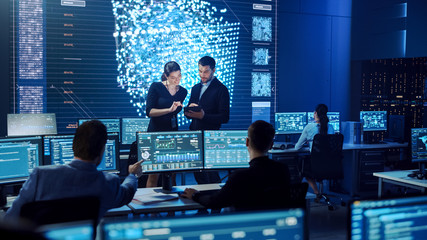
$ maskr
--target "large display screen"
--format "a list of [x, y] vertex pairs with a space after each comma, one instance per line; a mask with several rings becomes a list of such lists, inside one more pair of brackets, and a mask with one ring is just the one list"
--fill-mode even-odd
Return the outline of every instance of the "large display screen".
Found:
[[50, 113], [48, 114], [7, 114], [7, 132], [8, 136], [31, 136], [44, 135], [57, 134], [57, 130], [56, 119], [55, 114]]
[[43, 152], [42, 145], [42, 138], [38, 136], [39, 137], [2, 138], [0, 140], [0, 183], [8, 183], [12, 182], [25, 180], [36, 166], [42, 165], [42, 157]]
[[289, 134], [302, 133], [302, 132], [304, 128], [307, 124], [307, 113], [305, 112], [285, 112], [283, 113], [275, 113], [275, 128], [276, 134]]
[[387, 129], [387, 111], [361, 111], [360, 114], [360, 121], [362, 122], [363, 126], [363, 131], [386, 131]]
[[[230, 95], [230, 121], [222, 127], [228, 129], [238, 129], [251, 125], [253, 112], [252, 103], [269, 103], [267, 112], [268, 120], [272, 121], [274, 111], [277, 107], [277, 0], [265, 1], [179, 0], [18, 0], [9, 0], [10, 58], [11, 113], [56, 113], [59, 134], [73, 134], [79, 118], [102, 118], [145, 117], [146, 97], [151, 83], [160, 81], [166, 63], [173, 60], [180, 64], [182, 76], [180, 84], [190, 92], [192, 86], [200, 82], [198, 71], [198, 60], [207, 54], [217, 61], [215, 76], [228, 88]], [[190, 121], [181, 112], [178, 116], [178, 126], [187, 130]], [[188, 103], [189, 94], [183, 104]]]
[[180, 131], [178, 132], [138, 132], [137, 135], [138, 160], [145, 160], [142, 164], [143, 173], [188, 170], [195, 170], [203, 168], [203, 142], [202, 131]]
[[415, 197], [411, 198], [407, 197], [398, 199], [392, 199], [369, 201], [356, 201], [350, 206], [349, 227], [349, 239], [364, 239], [368, 240], [373, 239], [423, 239], [427, 233], [427, 199], [426, 195], [421, 197]]
[[246, 145], [247, 130], [216, 130], [214, 131], [204, 131], [204, 165], [205, 169], [220, 169], [243, 168], [249, 168], [249, 154]]
[[190, 218], [184, 218], [131, 220], [108, 222], [104, 222], [101, 227], [102, 239], [109, 240], [158, 239], [255, 239], [259, 240], [276, 239], [304, 239], [304, 229], [305, 225], [303, 210], [299, 209], [293, 210], [267, 211], [262, 212], [225, 214], [208, 216], [193, 216]]

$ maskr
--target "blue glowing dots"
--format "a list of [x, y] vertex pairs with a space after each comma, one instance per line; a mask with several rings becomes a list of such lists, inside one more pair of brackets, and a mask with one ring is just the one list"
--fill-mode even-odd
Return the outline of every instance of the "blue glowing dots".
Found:
[[254, 97], [271, 97], [271, 73], [257, 72], [252, 72], [252, 77], [251, 96]]
[[266, 48], [255, 48], [253, 51], [252, 63], [255, 65], [268, 65], [270, 57], [268, 53], [268, 49]]
[[[145, 105], [146, 97], [149, 87], [153, 82], [160, 81], [165, 63], [172, 60], [178, 62], [181, 67], [182, 79], [180, 85], [184, 87], [190, 92], [192, 86], [201, 81], [198, 72], [198, 60], [205, 55], [213, 57], [217, 62], [215, 75], [226, 85], [230, 92], [231, 98], [233, 94], [240, 23], [234, 23], [226, 21], [227, 9], [218, 9], [206, 1], [198, 0], [112, 0], [113, 12], [115, 19], [115, 31], [113, 35], [116, 40], [116, 56], [118, 64], [118, 74], [117, 81], [120, 87], [127, 91], [135, 108], [140, 109], [139, 113], [145, 113]], [[190, 123], [181, 112], [178, 116], [178, 123], [180, 126]], [[189, 98], [186, 98], [185, 106]]]
[[252, 41], [262, 41], [271, 42], [272, 40], [272, 18], [270, 17], [252, 17]]

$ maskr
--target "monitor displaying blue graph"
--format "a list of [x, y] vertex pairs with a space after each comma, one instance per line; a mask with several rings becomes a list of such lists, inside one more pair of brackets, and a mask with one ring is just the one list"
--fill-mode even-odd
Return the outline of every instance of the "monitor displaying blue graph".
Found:
[[45, 113], [41, 114], [7, 114], [7, 136], [31, 136], [46, 135], [57, 134], [57, 130], [56, 117], [54, 113]]
[[43, 152], [42, 145], [42, 138], [38, 136], [36, 137], [3, 138], [0, 139], [0, 183], [8, 183], [18, 181], [22, 181], [26, 179], [35, 167], [42, 165], [42, 156]]
[[363, 131], [386, 131], [387, 129], [387, 111], [361, 111], [360, 114], [360, 121], [362, 122], [363, 126]]
[[[54, 136], [44, 136], [43, 140], [44, 148], [44, 165], [61, 165], [70, 163], [74, 158], [74, 153], [72, 148], [74, 135], [58, 135]], [[118, 133], [108, 133], [108, 137], [103, 157], [100, 164], [98, 165], [97, 169], [101, 171], [111, 171], [115, 172], [118, 171], [119, 163], [118, 165], [119, 157], [119, 137]]]
[[[328, 112], [327, 114], [329, 121], [329, 125], [330, 123], [333, 127], [335, 132], [340, 132], [340, 112]], [[314, 117], [314, 112], [307, 112], [308, 123], [313, 123], [315, 122]]]
[[427, 128], [412, 128], [411, 131], [411, 143], [412, 161], [415, 162], [427, 162]]
[[302, 132], [304, 128], [307, 124], [307, 113], [305, 112], [284, 112], [282, 113], [275, 113], [275, 126], [276, 134], [287, 134], [302, 133]]
[[393, 199], [368, 201], [355, 201], [350, 205], [349, 236], [353, 239], [362, 239], [366, 240], [373, 239], [424, 239], [427, 234], [427, 199], [426, 195], [421, 197], [408, 197], [397, 199]]
[[135, 140], [136, 142], [136, 132], [143, 132], [147, 131], [148, 126], [150, 119], [148, 118], [122, 118], [122, 129], [121, 134], [122, 132], [121, 139], [121, 143], [124, 144], [132, 144]]
[[152, 219], [129, 220], [109, 222], [103, 222], [101, 226], [101, 238], [107, 240], [164, 239], [250, 239], [262, 240], [273, 239], [304, 239], [304, 214], [303, 210], [297, 209], [291, 210], [267, 211], [262, 212], [226, 214], [205, 216], [192, 216], [188, 218]]
[[143, 172], [147, 173], [152, 172], [180, 171], [185, 170], [195, 170], [203, 168], [203, 142], [202, 131], [181, 131], [177, 132], [137, 132], [137, 148], [138, 160], [145, 160], [142, 164]]
[[220, 169], [243, 168], [249, 168], [249, 154], [246, 145], [247, 130], [213, 130], [211, 131], [204, 131], [204, 165], [205, 169]]
[[79, 126], [83, 123], [87, 121], [94, 120], [98, 120], [100, 121], [106, 126], [108, 134], [109, 133], [115, 133], [115, 132], [119, 133], [119, 142], [120, 140], [121, 132], [120, 119], [118, 118], [100, 118], [96, 119], [78, 119], [78, 124]]

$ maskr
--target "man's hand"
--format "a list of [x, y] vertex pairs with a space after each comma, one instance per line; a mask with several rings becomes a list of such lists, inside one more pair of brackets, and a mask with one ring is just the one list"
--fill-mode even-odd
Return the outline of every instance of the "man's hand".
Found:
[[144, 160], [142, 160], [135, 163], [136, 164], [129, 165], [128, 169], [130, 174], [134, 174], [137, 178], [138, 177], [142, 176], [142, 169], [141, 165]]
[[196, 189], [190, 188], [186, 188], [182, 194], [180, 195], [183, 197], [187, 198], [191, 200], [193, 199], [193, 195], [198, 192]]

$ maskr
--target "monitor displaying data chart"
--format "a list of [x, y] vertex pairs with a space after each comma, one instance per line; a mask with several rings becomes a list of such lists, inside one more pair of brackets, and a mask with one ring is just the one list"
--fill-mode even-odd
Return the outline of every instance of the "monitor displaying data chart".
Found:
[[[44, 136], [43, 140], [44, 148], [44, 165], [61, 165], [70, 163], [74, 158], [74, 153], [72, 148], [74, 135], [58, 135], [54, 136]], [[108, 137], [103, 157], [100, 164], [98, 165], [97, 169], [101, 171], [110, 171], [117, 172], [119, 167], [118, 161], [119, 163], [119, 138], [118, 133], [108, 133]]]
[[[79, 126], [83, 123], [87, 121], [94, 120], [98, 120], [101, 122], [106, 126], [108, 134], [109, 133], [115, 133], [115, 132], [119, 133], [119, 139], [121, 135], [120, 133], [121, 133], [120, 119], [118, 118], [98, 118], [96, 119], [78, 119], [78, 122]], [[120, 139], [119, 140], [120, 142]]]
[[0, 183], [8, 183], [12, 182], [25, 180], [29, 175], [35, 167], [42, 165], [43, 154], [42, 143], [42, 139], [39, 135], [35, 137], [28, 137], [6, 138], [0, 138]]
[[219, 169], [242, 168], [249, 168], [249, 154], [246, 146], [247, 130], [213, 130], [211, 131], [204, 131], [204, 169]]
[[203, 169], [203, 142], [202, 131], [178, 131], [176, 132], [137, 132], [137, 148], [138, 160], [145, 160], [142, 164], [143, 170], [144, 173], [157, 172], [191, 170]]
[[193, 216], [185, 218], [153, 219], [125, 220], [121, 221], [103, 222], [101, 226], [101, 238], [107, 240], [162, 239], [254, 239], [258, 240], [279, 239], [304, 239], [304, 212], [300, 209], [294, 209], [292, 210], [266, 211], [251, 213], [239, 213], [203, 216]]
[[427, 128], [412, 128], [411, 131], [411, 145], [412, 161], [415, 162], [427, 162]]
[[149, 124], [150, 120], [149, 118], [122, 118], [122, 132], [121, 130], [122, 135], [121, 139], [122, 139], [121, 143], [124, 144], [132, 144], [135, 140], [136, 142], [136, 132], [146, 132]]
[[56, 117], [54, 113], [45, 113], [41, 114], [7, 114], [7, 136], [27, 136], [50, 135], [57, 134]]
[[[333, 127], [335, 132], [340, 132], [340, 112], [327, 112], [327, 116], [329, 120], [329, 125], [330, 123]], [[307, 112], [308, 123], [313, 123], [315, 122], [314, 117], [314, 112]]]
[[85, 240], [94, 239], [94, 227], [93, 222], [89, 221], [79, 221], [77, 222], [69, 222], [54, 224], [43, 225], [37, 229], [37, 232], [42, 234], [46, 239], [53, 240], [63, 240], [67, 239], [80, 240]]
[[275, 113], [275, 126], [276, 134], [287, 134], [302, 133], [302, 132], [304, 128], [307, 124], [307, 112], [284, 112], [280, 113]]
[[363, 126], [363, 131], [386, 131], [387, 129], [387, 111], [361, 111], [360, 114], [360, 121], [362, 122]]
[[408, 197], [397, 199], [378, 200], [370, 201], [355, 201], [350, 206], [349, 235], [353, 240], [360, 239], [368, 240], [373, 239], [424, 239], [427, 235], [427, 199], [426, 195], [421, 197]]

